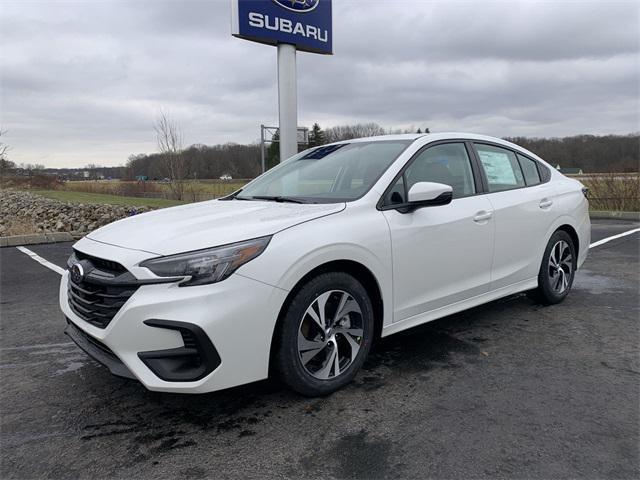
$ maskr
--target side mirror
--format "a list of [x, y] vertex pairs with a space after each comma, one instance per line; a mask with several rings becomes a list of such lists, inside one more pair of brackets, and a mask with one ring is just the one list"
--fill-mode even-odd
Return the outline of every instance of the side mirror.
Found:
[[418, 182], [411, 187], [408, 193], [408, 205], [409, 209], [413, 210], [417, 208], [432, 206], [437, 206], [449, 204], [452, 200], [452, 196], [453, 190], [451, 186], [439, 183], [431, 182]]

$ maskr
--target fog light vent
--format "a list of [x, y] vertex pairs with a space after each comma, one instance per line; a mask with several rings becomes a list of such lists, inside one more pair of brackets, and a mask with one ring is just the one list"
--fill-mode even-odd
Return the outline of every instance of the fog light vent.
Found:
[[185, 322], [151, 319], [143, 321], [146, 325], [158, 328], [162, 328], [179, 331], [182, 337], [185, 346], [171, 349], [141, 352], [137, 355], [152, 372], [162, 380], [176, 382], [183, 382], [200, 380], [209, 374], [222, 363], [219, 355], [209, 338], [199, 326]]

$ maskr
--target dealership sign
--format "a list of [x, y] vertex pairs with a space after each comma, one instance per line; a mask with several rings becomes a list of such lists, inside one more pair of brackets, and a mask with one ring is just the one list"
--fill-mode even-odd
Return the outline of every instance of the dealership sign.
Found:
[[281, 43], [294, 45], [297, 50], [315, 53], [332, 54], [332, 9], [331, 0], [232, 0], [232, 34], [237, 37], [262, 43], [276, 45]]

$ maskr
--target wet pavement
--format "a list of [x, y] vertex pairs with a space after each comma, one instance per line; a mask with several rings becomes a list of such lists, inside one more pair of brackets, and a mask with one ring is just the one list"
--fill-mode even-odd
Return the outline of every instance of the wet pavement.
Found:
[[[138, 383], [111, 376], [106, 369], [88, 358], [63, 335], [64, 323], [56, 302], [59, 276], [13, 248], [0, 249], [0, 354], [1, 474], [3, 478], [411, 478], [639, 478], [640, 470], [639, 250], [640, 235], [634, 234], [592, 249], [567, 301], [552, 307], [539, 306], [524, 295], [513, 296], [383, 339], [351, 385], [327, 398], [309, 399], [296, 395], [270, 380], [211, 394], [186, 396], [148, 392]], [[28, 247], [48, 260], [62, 266], [70, 253], [70, 243]], [[616, 221], [594, 221], [593, 241], [634, 228], [639, 224]]]

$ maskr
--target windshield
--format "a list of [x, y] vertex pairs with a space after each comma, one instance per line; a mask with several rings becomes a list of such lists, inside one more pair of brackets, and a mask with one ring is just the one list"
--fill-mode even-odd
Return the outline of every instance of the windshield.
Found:
[[365, 194], [406, 147], [410, 144], [412, 140], [391, 140], [385, 141], [346, 143], [319, 147], [294, 156], [256, 179], [239, 192], [236, 198], [242, 200], [251, 200], [298, 201], [302, 203], [325, 203], [349, 201], [359, 198]]

